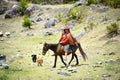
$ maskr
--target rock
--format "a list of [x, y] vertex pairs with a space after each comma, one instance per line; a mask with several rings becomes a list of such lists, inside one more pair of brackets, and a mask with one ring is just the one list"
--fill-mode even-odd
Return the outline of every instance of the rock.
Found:
[[32, 8], [32, 11], [39, 10], [39, 7], [34, 5], [35, 6], [30, 7]]
[[63, 75], [66, 76], [71, 76], [71, 75], [65, 72], [58, 72], [57, 74]]
[[107, 6], [100, 6], [100, 8], [98, 8], [99, 13], [100, 12], [104, 12], [108, 11], [109, 7]]
[[102, 68], [104, 66], [96, 65], [94, 66], [92, 67], [94, 68]]
[[120, 30], [117, 31], [118, 35], [120, 35]]
[[116, 53], [113, 52], [109, 53], [109, 55], [116, 55], [114, 54]]
[[5, 32], [5, 35], [8, 37], [10, 37], [10, 32]]
[[74, 27], [76, 23], [75, 20], [70, 20], [72, 21], [69, 21], [67, 25], [68, 25], [70, 29], [74, 29], [72, 28]]
[[44, 36], [51, 35], [55, 34], [54, 33], [54, 31], [52, 30], [47, 30], [44, 32]]
[[4, 16], [5, 20], [7, 18], [11, 18], [15, 15], [13, 11], [14, 10], [10, 10], [6, 11], [6, 12]]
[[23, 58], [23, 55], [19, 54], [16, 54], [15, 57], [18, 58]]
[[15, 56], [12, 56], [9, 60], [9, 62], [13, 62], [15, 60]]
[[41, 2], [40, 5], [47, 5], [49, 3], [45, 2]]
[[23, 58], [23, 55], [19, 54], [18, 54], [11, 56], [9, 60], [9, 62], [11, 62], [15, 61], [16, 58]]
[[120, 58], [118, 58], [117, 57], [116, 62], [120, 62]]
[[33, 11], [38, 10], [39, 10], [39, 7], [37, 6], [30, 6], [32, 7], [28, 7], [25, 11], [25, 15], [29, 16], [30, 17], [33, 12]]
[[37, 22], [39, 22], [43, 20], [40, 16], [36, 21]]
[[21, 32], [23, 32], [29, 30], [29, 28], [27, 27], [23, 27], [25, 28], [22, 28]]
[[111, 38], [110, 41], [116, 42], [120, 41], [119, 40], [115, 38]]
[[99, 61], [99, 62], [96, 63], [99, 64], [101, 65], [102, 63], [102, 61]]
[[76, 40], [78, 40], [86, 33], [82, 32], [80, 32], [75, 36]]
[[31, 20], [32, 24], [35, 24], [37, 22], [31, 19], [30, 22]]
[[81, 78], [83, 79], [79, 79], [82, 80], [91, 80], [88, 78]]
[[86, 0], [81, 0], [77, 1], [74, 5], [74, 7], [80, 6], [81, 5], [86, 4]]
[[108, 18], [107, 18], [106, 16], [102, 18], [101, 22], [106, 22], [110, 19]]
[[77, 69], [76, 68], [72, 68], [70, 65], [67, 70], [73, 72], [71, 73], [76, 73], [77, 71]]
[[7, 7], [2, 7], [0, 10], [0, 15], [4, 14], [8, 9]]
[[90, 10], [99, 10], [97, 9], [101, 6], [99, 5], [92, 4], [91, 6], [90, 4]]
[[6, 55], [2, 54], [0, 54], [0, 68], [3, 68], [8, 69], [9, 67], [6, 61]]
[[15, 4], [16, 5], [13, 5], [11, 10], [14, 12], [14, 15], [18, 14], [18, 11], [19, 5]]
[[32, 37], [30, 36], [34, 36], [35, 35], [31, 32], [27, 33], [27, 36]]
[[3, 37], [3, 33], [4, 32], [0, 31], [0, 37]]
[[74, 68], [71, 72], [74, 73], [78, 72], [76, 71], [78, 70]]
[[0, 54], [0, 60], [5, 60], [6, 62], [6, 55], [2, 54]]
[[25, 15], [26, 15], [30, 17], [33, 10], [32, 11], [32, 7], [28, 7], [25, 11]]
[[7, 63], [2, 63], [2, 68], [8, 69], [9, 67]]
[[90, 5], [90, 10], [95, 10], [99, 12], [104, 12], [108, 11], [109, 7], [107, 6], [102, 6], [98, 4], [94, 5], [96, 4], [92, 5]]
[[107, 60], [105, 60], [105, 63], [115, 62], [117, 60], [111, 59]]
[[45, 23], [44, 27], [45, 25], [45, 28], [50, 28], [51, 26], [55, 26], [55, 25], [57, 21], [55, 18], [51, 18]]
[[105, 73], [101, 75], [103, 76], [101, 77], [111, 77], [111, 75], [107, 73]]
[[67, 70], [70, 71], [72, 71], [73, 70], [71, 66], [69, 66]]

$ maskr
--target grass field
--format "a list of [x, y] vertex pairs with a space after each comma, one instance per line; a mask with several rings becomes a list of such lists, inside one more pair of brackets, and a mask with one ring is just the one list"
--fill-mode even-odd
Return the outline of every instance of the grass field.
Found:
[[[0, 69], [0, 80], [74, 80], [120, 80], [120, 62], [119, 64], [120, 56], [120, 35], [113, 37], [118, 41], [111, 41], [111, 39], [106, 37], [106, 26], [110, 24], [111, 23], [105, 24], [99, 21], [100, 18], [106, 16], [114, 21], [119, 17], [120, 13], [120, 9], [108, 9], [110, 10], [105, 13], [100, 13], [93, 11], [93, 12], [88, 11], [88, 13], [83, 20], [83, 22], [79, 24], [80, 23], [77, 23], [71, 32], [75, 35], [79, 32], [84, 30], [84, 26], [88, 26], [85, 22], [85, 20], [88, 16], [88, 14], [96, 19], [93, 20], [97, 27], [90, 31], [85, 33], [79, 40], [81, 44], [83, 49], [86, 53], [88, 57], [88, 59], [85, 63], [82, 58], [79, 52], [77, 50], [78, 59], [79, 57], [79, 63], [81, 63], [77, 66], [74, 66], [75, 62], [75, 59], [71, 64], [72, 68], [76, 68], [77, 72], [73, 73], [70, 71], [66, 70], [59, 57], [58, 56], [57, 64], [56, 68], [52, 68], [52, 67], [54, 63], [54, 57], [50, 55], [54, 54], [50, 51], [49, 50], [45, 56], [42, 55], [42, 50], [43, 44], [44, 42], [51, 43], [56, 43], [60, 40], [59, 39], [61, 33], [57, 33], [53, 35], [49, 36], [43, 36], [42, 32], [46, 29], [43, 28], [44, 24], [44, 22], [40, 22], [32, 26], [33, 29], [23, 32], [21, 32], [23, 19], [22, 17], [15, 17], [11, 19], [4, 19], [0, 18], [0, 31], [3, 31], [4, 34], [7, 31], [11, 32], [11, 35], [9, 39], [5, 36], [2, 38], [0, 38], [4, 40], [0, 40], [0, 54], [5, 54], [9, 65], [9, 69]], [[40, 57], [43, 58], [43, 66], [37, 66], [37, 63], [33, 63], [31, 57], [32, 54], [36, 54]], [[56, 5], [52, 6], [50, 5], [48, 6], [42, 6], [42, 8], [51, 8], [54, 10], [53, 11], [60, 8], [64, 8], [64, 7], [68, 8], [72, 5]], [[9, 62], [10, 57], [17, 54], [21, 54], [24, 57], [19, 59], [19, 58], [12, 62]], [[28, 33], [33, 31], [34, 35], [35, 36], [29, 37], [25, 35]], [[119, 60], [115, 62], [105, 63], [106, 60], [111, 60], [109, 59], [117, 60]], [[66, 76], [57, 73], [62, 72], [70, 75]], [[43, 16], [47, 16], [49, 12], [45, 12]], [[116, 55], [110, 55], [108, 54], [112, 52], [116, 53], [114, 54]], [[54, 27], [58, 27], [63, 24], [59, 24]], [[69, 55], [68, 60], [69, 61], [71, 57], [71, 55]], [[49, 15], [53, 15], [54, 12], [52, 12]], [[116, 22], [120, 25], [120, 21]], [[103, 75], [105, 74], [110, 74], [108, 75]]]

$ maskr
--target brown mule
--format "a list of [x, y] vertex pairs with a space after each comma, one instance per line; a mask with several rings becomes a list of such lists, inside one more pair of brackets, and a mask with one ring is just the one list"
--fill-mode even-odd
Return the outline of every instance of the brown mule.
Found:
[[72, 53], [72, 57], [69, 63], [68, 62], [68, 66], [64, 61], [62, 55], [65, 55], [64, 49], [59, 49], [60, 45], [61, 44], [52, 44], [44, 43], [43, 48], [42, 55], [45, 55], [46, 53], [49, 49], [53, 51], [54, 53], [55, 59], [53, 68], [57, 67], [56, 66], [57, 58], [58, 55], [60, 57], [63, 64], [67, 67], [68, 67], [74, 58], [75, 56], [76, 60], [76, 65], [78, 65], [79, 64], [77, 55], [75, 54], [77, 53], [75, 53], [78, 48], [79, 48], [79, 50], [84, 60], [88, 59], [87, 58], [87, 56], [82, 49], [80, 43], [78, 43], [78, 46], [74, 49], [76, 50], [71, 51], [73, 52], [68, 53], [68, 55]]

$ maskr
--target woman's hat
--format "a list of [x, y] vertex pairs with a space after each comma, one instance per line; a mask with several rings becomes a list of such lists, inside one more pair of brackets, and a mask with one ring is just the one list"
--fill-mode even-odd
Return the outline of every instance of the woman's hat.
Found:
[[69, 27], [67, 25], [66, 27], [65, 25], [64, 30], [68, 29], [69, 31]]

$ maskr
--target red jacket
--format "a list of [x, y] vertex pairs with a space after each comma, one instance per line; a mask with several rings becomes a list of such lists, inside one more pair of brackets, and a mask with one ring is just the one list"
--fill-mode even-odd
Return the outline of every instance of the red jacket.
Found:
[[59, 41], [59, 43], [61, 43], [65, 45], [65, 44], [69, 44], [74, 45], [76, 41], [75, 37], [74, 39], [73, 37], [70, 33], [66, 34], [62, 33], [62, 35]]

